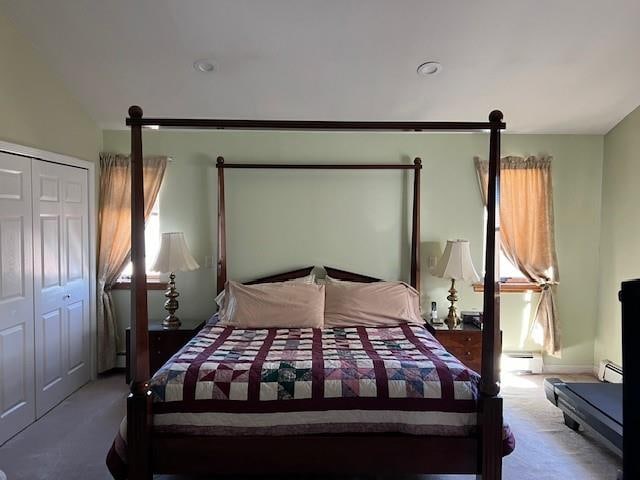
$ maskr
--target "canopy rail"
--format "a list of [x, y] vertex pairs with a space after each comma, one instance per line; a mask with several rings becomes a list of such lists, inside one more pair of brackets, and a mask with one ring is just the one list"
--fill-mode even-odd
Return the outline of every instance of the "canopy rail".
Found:
[[501, 121], [477, 122], [458, 122], [382, 121], [317, 121], [295, 120], [254, 120], [232, 119], [192, 119], [170, 118], [143, 118], [130, 113], [130, 117], [126, 119], [126, 126], [139, 126], [181, 129], [179, 128], [196, 129], [265, 130], [304, 130], [327, 131], [398, 131], [411, 132], [434, 131], [489, 131], [496, 128], [502, 130], [506, 128], [506, 124]]
[[[251, 163], [241, 164], [223, 162], [222, 168], [229, 169], [290, 169], [313, 170], [413, 170], [420, 169], [422, 166], [415, 163], [413, 165], [409, 164], [273, 164]], [[218, 157], [218, 160], [223, 159], [223, 157]]]

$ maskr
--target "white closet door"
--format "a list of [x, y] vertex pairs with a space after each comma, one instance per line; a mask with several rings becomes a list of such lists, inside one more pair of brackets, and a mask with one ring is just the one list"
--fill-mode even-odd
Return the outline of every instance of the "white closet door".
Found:
[[36, 412], [38, 417], [45, 413], [76, 389], [88, 381], [90, 376], [89, 257], [88, 229], [87, 170], [37, 160], [33, 160], [32, 171], [34, 252], [35, 273], [34, 278], [35, 314]]
[[34, 372], [34, 353], [32, 259], [32, 236], [31, 179], [31, 159], [22, 157], [0, 153], [0, 445], [35, 420]]

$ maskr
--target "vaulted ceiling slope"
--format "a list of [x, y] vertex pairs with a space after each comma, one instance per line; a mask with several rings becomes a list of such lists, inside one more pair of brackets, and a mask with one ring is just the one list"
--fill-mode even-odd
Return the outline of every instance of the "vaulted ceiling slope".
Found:
[[[461, 0], [450, 2], [435, 0], [63, 0], [0, 0], [0, 10], [24, 33], [102, 127], [121, 127], [129, 104], [140, 104], [150, 116], [341, 120], [483, 120], [492, 108], [503, 109], [510, 131], [526, 133], [605, 133], [640, 103], [640, 1], [636, 0]], [[441, 62], [443, 71], [433, 76], [418, 76], [416, 67], [430, 59]], [[216, 71], [206, 74], [192, 68], [197, 59], [212, 59]]]

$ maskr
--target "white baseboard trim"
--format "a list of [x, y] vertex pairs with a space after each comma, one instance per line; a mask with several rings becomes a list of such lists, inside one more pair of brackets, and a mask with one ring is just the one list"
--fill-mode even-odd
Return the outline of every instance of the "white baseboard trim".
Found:
[[543, 367], [543, 374], [592, 374], [597, 373], [597, 368], [592, 365], [562, 365], [550, 364], [552, 365], [544, 364]]

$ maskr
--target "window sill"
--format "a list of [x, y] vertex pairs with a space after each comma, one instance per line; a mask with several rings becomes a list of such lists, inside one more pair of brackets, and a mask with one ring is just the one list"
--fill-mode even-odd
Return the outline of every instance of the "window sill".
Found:
[[[500, 283], [500, 293], [516, 293], [537, 292], [541, 292], [542, 288], [537, 284], [527, 281], [523, 279], [509, 279], [506, 281]], [[484, 292], [484, 283], [474, 283], [473, 286], [474, 292]]]
[[[159, 280], [148, 280], [146, 284], [147, 290], [165, 290], [167, 283]], [[131, 281], [118, 281], [112, 286], [112, 290], [131, 290]]]

